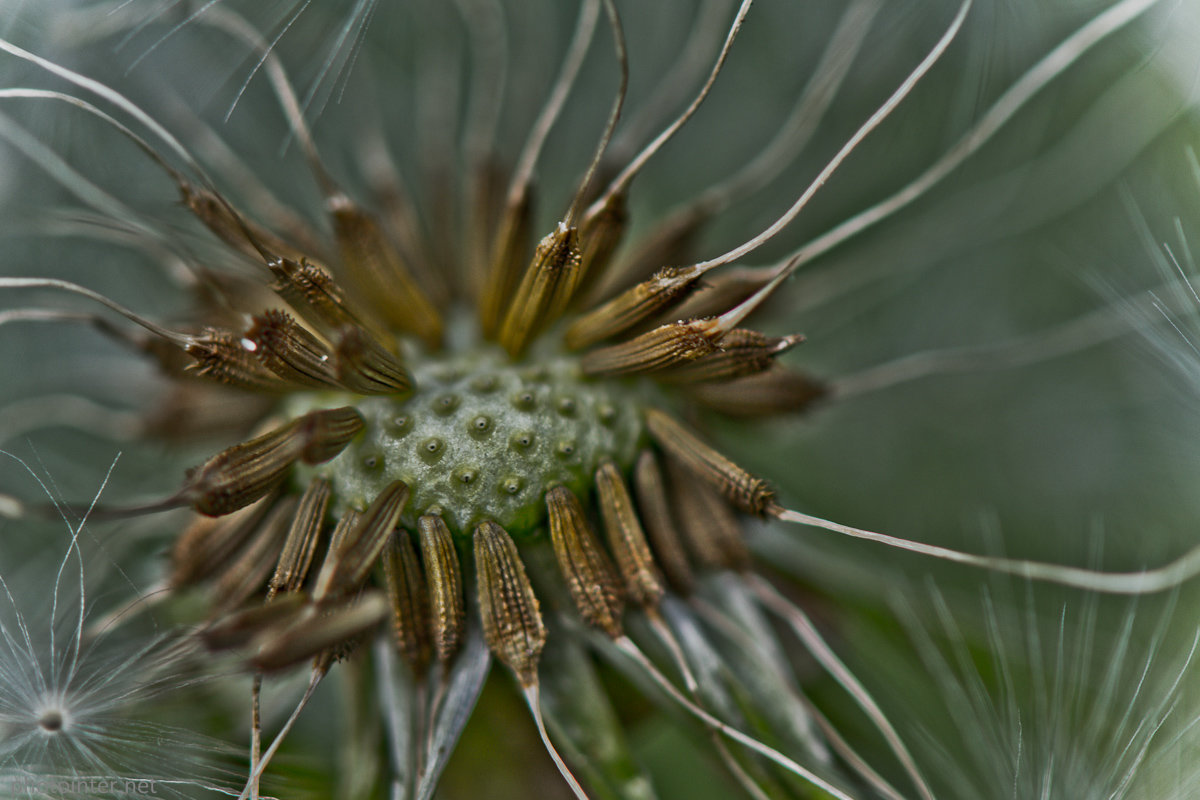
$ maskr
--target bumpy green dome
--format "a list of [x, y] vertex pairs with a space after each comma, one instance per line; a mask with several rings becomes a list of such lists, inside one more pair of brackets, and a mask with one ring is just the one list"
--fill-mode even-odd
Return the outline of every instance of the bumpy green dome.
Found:
[[366, 422], [366, 429], [335, 460], [298, 470], [296, 478], [303, 485], [319, 474], [332, 482], [337, 510], [364, 507], [392, 480], [406, 481], [413, 493], [402, 522], [411, 526], [420, 515], [435, 508], [456, 535], [489, 518], [517, 537], [532, 535], [544, 516], [543, 494], [550, 485], [563, 484], [584, 495], [601, 460], [612, 459], [625, 468], [632, 464], [642, 432], [639, 395], [611, 382], [595, 383], [581, 377], [575, 358], [541, 361], [535, 366], [510, 363], [503, 355], [475, 353], [413, 367], [418, 390], [405, 399], [324, 393], [305, 396], [292, 411], [299, 413], [321, 407], [353, 405]]

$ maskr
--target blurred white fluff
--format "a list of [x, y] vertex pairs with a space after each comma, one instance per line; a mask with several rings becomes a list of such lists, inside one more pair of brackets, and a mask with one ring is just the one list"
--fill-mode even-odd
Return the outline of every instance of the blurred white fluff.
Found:
[[[924, 601], [919, 591], [897, 600], [897, 609], [924, 668], [940, 689], [936, 698], [909, 699], [914, 707], [927, 702], [908, 720], [922, 728], [913, 741], [929, 757], [945, 796], [985, 798], [1153, 798], [1159, 800], [1195, 797], [1200, 788], [1200, 721], [1191, 684], [1200, 639], [1179, 591], [1155, 598], [1118, 599], [1054, 590], [1045, 593], [1025, 582], [995, 578], [978, 595], [977, 601], [953, 599], [931, 584]], [[947, 729], [957, 731], [962, 747], [947, 748]]]
[[[124, 579], [126, 591], [103, 590], [95, 599], [96, 580], [85, 575], [85, 563], [102, 563], [105, 554], [88, 553], [93, 540], [85, 517], [74, 521], [64, 508], [65, 538], [50, 527], [26, 520], [8, 523], [0, 530], [4, 569], [0, 577], [0, 797], [96, 798], [141, 795], [168, 798], [225, 796], [229, 774], [220, 764], [231, 752], [215, 741], [189, 730], [157, 721], [172, 693], [192, 684], [184, 669], [192, 644], [179, 636], [147, 630], [143, 597], [128, 599], [130, 584]], [[55, 498], [49, 484], [21, 462], [53, 504]]]

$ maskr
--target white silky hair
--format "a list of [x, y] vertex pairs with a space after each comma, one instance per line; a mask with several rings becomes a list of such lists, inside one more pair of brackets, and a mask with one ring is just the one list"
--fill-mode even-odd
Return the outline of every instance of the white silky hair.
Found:
[[234, 750], [185, 723], [188, 717], [162, 709], [182, 709], [176, 696], [195, 691], [202, 681], [189, 666], [197, 649], [177, 632], [144, 617], [152, 597], [144, 596], [121, 566], [108, 564], [103, 535], [93, 529], [89, 516], [119, 464], [119, 453], [95, 493], [91, 507], [73, 510], [61, 504], [64, 485], [31, 462], [0, 450], [0, 458], [17, 463], [28, 478], [62, 514], [57, 524], [7, 524], [3, 546], [5, 568], [0, 577], [0, 785], [18, 797], [115, 797], [126, 791], [153, 791], [156, 796], [176, 798], [224, 797], [230, 793]]

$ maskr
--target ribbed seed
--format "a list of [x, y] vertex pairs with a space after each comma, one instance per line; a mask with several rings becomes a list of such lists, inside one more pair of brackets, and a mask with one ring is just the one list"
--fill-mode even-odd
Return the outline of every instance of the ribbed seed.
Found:
[[709, 218], [708, 212], [695, 206], [683, 211], [672, 215], [636, 243], [631, 253], [605, 275], [592, 295], [599, 297], [607, 297], [651, 276], [665, 265], [691, 263], [696, 239], [702, 226]]
[[331, 355], [325, 344], [297, 322], [291, 315], [279, 310], [271, 310], [253, 317], [252, 325], [245, 333], [244, 340], [253, 344], [255, 356], [272, 372], [290, 384], [318, 388], [336, 387], [338, 383], [331, 369]]
[[596, 472], [595, 478], [599, 505], [607, 535], [607, 540], [623, 579], [627, 595], [640, 606], [652, 608], [657, 606], [664, 592], [664, 586], [628, 489], [619, 470], [612, 461], [605, 461]]
[[498, 340], [514, 356], [522, 352], [535, 336], [562, 313], [575, 291], [580, 275], [581, 257], [576, 229], [561, 224], [538, 244], [533, 259], [523, 276], [502, 323]]
[[193, 339], [184, 350], [196, 361], [185, 369], [188, 373], [247, 390], [265, 392], [284, 392], [290, 390], [293, 386], [265, 367], [254, 354], [246, 349], [242, 343], [242, 339], [210, 328], [202, 335]]
[[356, 325], [348, 324], [337, 329], [333, 336], [334, 351], [333, 358], [333, 371], [339, 383], [350, 391], [362, 394], [409, 394], [415, 385], [411, 376], [397, 357], [383, 348], [361, 328]]
[[691, 362], [715, 352], [723, 334], [718, 330], [714, 319], [671, 322], [627, 341], [590, 351], [581, 360], [581, 369], [588, 377], [616, 377], [657, 372]]
[[802, 412], [829, 393], [828, 385], [796, 371], [775, 364], [771, 370], [725, 383], [688, 386], [688, 393], [698, 402], [725, 415], [739, 417], [760, 417]]
[[254, 259], [260, 259], [261, 255], [255, 244], [267, 252], [298, 260], [302, 256], [302, 252], [266, 229], [247, 219], [243, 215], [240, 222], [231, 215], [229, 208], [210, 191], [184, 183], [179, 186], [183, 202], [192, 213], [213, 233], [227, 244]]
[[566, 331], [564, 341], [567, 347], [574, 350], [585, 348], [618, 335], [666, 311], [686, 298], [699, 282], [699, 276], [692, 268], [666, 267], [658, 271], [649, 279], [641, 282], [579, 317]]
[[249, 540], [258, 528], [263, 516], [273, 503], [275, 498], [264, 498], [256, 503], [219, 518], [197, 517], [179, 537], [173, 546], [170, 559], [172, 568], [168, 583], [173, 588], [180, 588], [195, 584], [211, 576], [228, 564]]
[[213, 615], [217, 616], [241, 606], [247, 600], [261, 591], [282, 551], [290, 523], [297, 505], [295, 498], [285, 498], [272, 509], [256, 530], [249, 544], [238, 556], [226, 566], [211, 590]]
[[397, 530], [389, 537], [382, 553], [382, 564], [392, 616], [396, 647], [415, 674], [422, 674], [430, 661], [432, 648], [430, 638], [431, 627], [429, 597], [424, 574], [407, 531]]
[[485, 279], [481, 285], [478, 303], [480, 324], [483, 334], [490, 338], [498, 333], [511, 297], [523, 270], [527, 265], [526, 260], [532, 233], [532, 198], [530, 189], [526, 186], [518, 196], [509, 198], [494, 242], [491, 246], [490, 262]]
[[362, 513], [352, 509], [347, 509], [339, 519], [330, 535], [326, 553], [326, 560], [330, 554], [338, 550], [349, 535], [355, 529], [362, 517]]
[[388, 602], [380, 593], [374, 592], [324, 611], [310, 605], [287, 627], [277, 633], [267, 633], [250, 663], [255, 669], [265, 672], [285, 669], [313, 657], [321, 659], [323, 667], [346, 652], [350, 645], [377, 626], [388, 616]]
[[692, 571], [682, 544], [681, 538], [672, 515], [665, 480], [657, 460], [651, 450], [641, 452], [635, 467], [634, 484], [642, 520], [663, 571], [670, 582], [680, 593], [689, 594], [694, 584]]
[[452, 535], [440, 515], [423, 515], [418, 521], [421, 553], [425, 569], [429, 592], [429, 603], [434, 646], [437, 657], [443, 664], [448, 663], [458, 649], [465, 626], [461, 570]]
[[320, 604], [330, 599], [354, 590], [362, 583], [395, 528], [409, 496], [408, 486], [400, 481], [393, 481], [378, 495], [353, 528], [339, 541], [332, 541], [329, 552], [317, 578], [313, 593], [314, 602]]
[[344, 267], [364, 298], [378, 314], [399, 329], [414, 332], [433, 348], [440, 345], [443, 328], [441, 316], [417, 283], [396, 248], [385, 236], [374, 218], [355, 206], [343, 195], [330, 200], [329, 208]]
[[741, 527], [731, 507], [710, 486], [696, 478], [694, 474], [679, 464], [668, 461], [668, 473], [670, 477], [672, 504], [686, 545], [698, 562], [709, 568], [742, 570], [750, 567], [750, 556], [742, 537]]
[[602, 549], [576, 496], [563, 486], [556, 486], [545, 494], [552, 542], [560, 571], [566, 580], [575, 605], [586, 622], [602, 630], [615, 639], [622, 635], [621, 619], [623, 604], [616, 573], [608, 557]]
[[279, 258], [267, 264], [276, 278], [270, 288], [315, 328], [324, 332], [334, 330], [346, 325], [363, 325], [367, 322], [352, 310], [343, 290], [334, 280], [327, 270], [304, 259], [298, 261], [286, 258]]
[[255, 439], [227, 448], [190, 473], [180, 497], [191, 503], [198, 512], [210, 516], [222, 516], [243, 507], [263, 496], [282, 481], [288, 469], [299, 459], [309, 464], [321, 463], [337, 455], [363, 427], [362, 418], [350, 407], [312, 412]]
[[296, 421], [246, 442], [235, 445], [214, 456], [190, 474], [182, 495], [199, 513], [211, 516], [222, 516], [245, 506], [264, 496], [282, 481], [288, 469], [300, 458], [305, 446], [303, 436], [298, 432]]
[[143, 434], [169, 443], [238, 438], [243, 436], [274, 408], [275, 403], [270, 396], [249, 393], [216, 384], [201, 384], [191, 381], [181, 381], [173, 384], [142, 421]]
[[270, 603], [244, 609], [221, 617], [206, 625], [199, 633], [200, 640], [210, 649], [219, 650], [245, 646], [255, 639], [290, 627], [301, 615], [309, 613], [309, 599], [303, 592], [277, 595]]
[[[487, 285], [492, 264], [492, 251], [501, 222], [504, 218], [506, 188], [508, 183], [507, 172], [495, 157], [485, 156], [476, 164], [471, 173], [464, 250], [466, 254], [465, 284], [478, 294], [482, 293]], [[488, 335], [494, 333], [494, 328], [484, 332]], [[498, 319], [493, 319], [493, 325], [498, 324]]]
[[577, 291], [580, 296], [585, 296], [607, 269], [615, 252], [621, 241], [626, 230], [628, 221], [628, 207], [626, 193], [620, 192], [608, 196], [597, 213], [586, 215], [580, 227], [581, 264], [579, 285]]
[[726, 269], [705, 274], [704, 285], [696, 290], [678, 309], [676, 313], [681, 317], [686, 318], [719, 315], [745, 301], [777, 276], [778, 266], [767, 267], [746, 267]]
[[298, 590], [307, 576], [310, 569], [325, 516], [331, 491], [329, 482], [321, 478], [312, 480], [301, 498], [287, 535], [273, 575], [268, 585], [269, 599], [277, 593], [286, 593]]
[[644, 412], [648, 431], [661, 448], [688, 470], [717, 489], [735, 506], [746, 513], [762, 515], [773, 500], [774, 493], [767, 483], [746, 471], [705, 443], [693, 432], [667, 414], [657, 409], [649, 408]]
[[719, 349], [694, 361], [666, 371], [657, 377], [662, 381], [695, 383], [700, 382], [722, 382], [766, 371], [774, 365], [776, 357], [790, 349], [803, 340], [803, 336], [770, 337], [759, 332], [747, 329], [733, 329], [721, 339]]
[[546, 640], [546, 631], [540, 612], [538, 602], [512, 539], [501, 527], [486, 520], [476, 528], [474, 535], [474, 554], [484, 636], [490, 650], [513, 671], [524, 688], [537, 684], [537, 664]]
[[345, 406], [339, 408], [329, 409], [311, 412], [297, 419], [295, 423], [305, 443], [300, 458], [304, 463], [313, 465], [325, 462], [339, 454], [345, 447], [365, 426], [363, 419], [353, 407]]

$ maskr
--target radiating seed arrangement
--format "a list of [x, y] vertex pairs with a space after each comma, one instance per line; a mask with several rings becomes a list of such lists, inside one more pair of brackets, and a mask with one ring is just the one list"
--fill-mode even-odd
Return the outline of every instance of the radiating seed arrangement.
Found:
[[[131, 102], [103, 86], [6, 43], [7, 53], [34, 62], [148, 130], [145, 140], [84, 99], [31, 90], [24, 96], [71, 102], [132, 138], [179, 189], [182, 202], [236, 260], [252, 259], [260, 280], [251, 290], [213, 264], [200, 301], [201, 323], [171, 330], [96, 297], [147, 330], [145, 338], [119, 334], [158, 359], [165, 374], [184, 388], [169, 415], [217, 390], [261, 397], [223, 425], [254, 431], [190, 471], [166, 506], [190, 506], [198, 515], [173, 546], [168, 584], [173, 591], [211, 585], [211, 618], [199, 635], [212, 650], [243, 650], [252, 669], [264, 674], [311, 662], [314, 685], [333, 666], [389, 626], [391, 644], [413, 676], [442, 690], [474, 625], [489, 649], [517, 678], [547, 746], [575, 793], [585, 793], [551, 745], [539, 709], [539, 661], [551, 635], [540, 581], [553, 574], [552, 598], [569, 597], [577, 621], [641, 664], [659, 687], [709, 728], [735, 775], [740, 763], [725, 750], [729, 739], [836, 797], [850, 797], [845, 788], [716, 718], [696, 693], [696, 680], [664, 615], [667, 599], [689, 596], [700, 572], [754, 568], [741, 528], [745, 517], [797, 517], [777, 504], [771, 485], [712, 447], [694, 421], [700, 409], [737, 418], [798, 414], [826, 395], [826, 385], [778, 361], [805, 337], [755, 330], [752, 314], [812, 253], [760, 270], [728, 269], [787, 225], [846, 157], [903, 99], [953, 40], [971, 4], [960, 6], [929, 53], [784, 214], [764, 231], [718, 258], [692, 263], [685, 244], [736, 192], [724, 186], [690, 214], [662, 221], [631, 251], [620, 249], [630, 224], [627, 198], [638, 172], [697, 110], [720, 71], [751, 2], [742, 2], [704, 86], [685, 111], [643, 149], [612, 164], [605, 149], [620, 117], [627, 74], [620, 17], [611, 1], [584, 0], [566, 61], [515, 165], [484, 160], [462, 185], [471, 218], [449, 264], [435, 256], [447, 243], [425, 240], [420, 223], [385, 197], [354, 193], [323, 163], [281, 65], [244, 22], [217, 6], [204, 23], [233, 32], [257, 51], [322, 192], [331, 239], [262, 224], [257, 209], [234, 206], [185, 147]], [[541, 237], [534, 229], [533, 168], [602, 17], [610, 26], [621, 84], [593, 158], [558, 223]], [[656, 632], [687, 689], [679, 690], [624, 632], [632, 615]], [[989, 121], [924, 176], [934, 182], [990, 137]], [[260, 752], [257, 710], [261, 677], [254, 683], [255, 735], [249, 797], [293, 718], [265, 753]], [[885, 781], [852, 763], [853, 779], [895, 796]], [[901, 745], [894, 746], [920, 796], [930, 792]], [[6, 287], [45, 286], [92, 296], [66, 282], [7, 280]], [[912, 199], [897, 194], [882, 217]], [[1146, 5], [1126, 3], [1125, 19]]]

